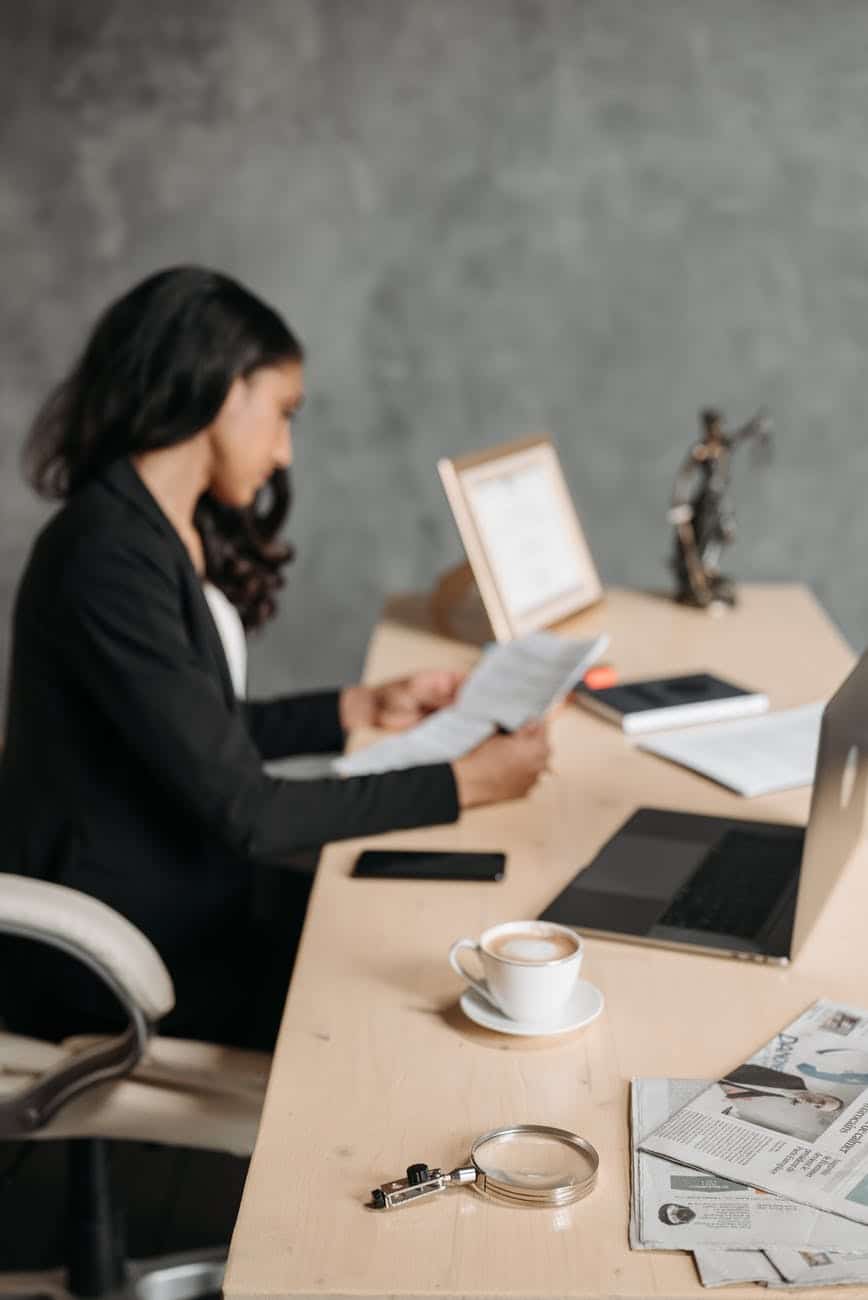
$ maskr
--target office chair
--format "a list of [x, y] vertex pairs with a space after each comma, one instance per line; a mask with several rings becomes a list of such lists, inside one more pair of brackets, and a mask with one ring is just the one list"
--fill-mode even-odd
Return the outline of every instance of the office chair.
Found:
[[253, 1149], [271, 1059], [266, 1054], [152, 1035], [155, 1027], [175, 1003], [170, 974], [150, 941], [132, 924], [105, 904], [71, 888], [5, 873], [0, 876], [0, 934], [36, 941], [67, 953], [96, 973], [125, 1009], [129, 1024], [121, 1035], [72, 1037], [56, 1045], [0, 1030], [0, 1140], [66, 1140], [68, 1150], [67, 1221], [68, 1246], [65, 1275], [0, 1275], [0, 1293], [135, 1298], [139, 1300], [186, 1300], [220, 1291], [226, 1250], [200, 1251], [142, 1262], [127, 1260], [120, 1212], [109, 1185], [111, 1140], [122, 1139], [224, 1151], [248, 1157]]

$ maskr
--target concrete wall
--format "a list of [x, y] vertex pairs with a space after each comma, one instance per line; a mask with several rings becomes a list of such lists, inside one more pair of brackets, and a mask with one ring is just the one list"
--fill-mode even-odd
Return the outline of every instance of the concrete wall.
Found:
[[664, 584], [669, 537], [664, 515], [674, 471], [694, 432], [697, 407], [717, 402], [734, 424], [766, 402], [778, 424], [775, 465], [760, 474], [744, 451], [735, 472], [741, 535], [729, 562], [736, 576], [806, 579], [858, 646], [868, 637], [868, 586], [864, 574], [868, 449], [862, 428], [868, 346], [868, 11], [861, 0], [372, 0], [75, 0], [37, 0], [0, 9], [0, 333], [0, 654], [5, 655], [14, 585], [44, 511], [21, 482], [16, 458], [35, 404], [71, 362], [99, 308], [141, 276], [165, 265], [193, 259], [234, 272], [284, 311], [309, 348], [309, 401], [297, 433], [298, 502], [289, 530], [300, 551], [280, 619], [253, 651], [255, 689], [352, 677], [385, 591], [426, 587], [461, 551], [434, 469], [436, 458], [537, 430], [552, 430], [605, 582]]

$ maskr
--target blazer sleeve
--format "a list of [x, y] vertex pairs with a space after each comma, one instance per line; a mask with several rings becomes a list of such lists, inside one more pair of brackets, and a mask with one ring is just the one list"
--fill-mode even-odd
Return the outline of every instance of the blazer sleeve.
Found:
[[266, 700], [242, 701], [242, 711], [250, 736], [262, 759], [266, 761], [299, 754], [335, 753], [343, 749], [345, 736], [340, 723], [339, 708], [340, 692], [335, 690], [302, 694]]
[[262, 760], [240, 712], [228, 709], [216, 679], [202, 667], [181, 619], [178, 580], [140, 541], [100, 537], [80, 544], [67, 560], [57, 610], [63, 617], [57, 634], [66, 664], [97, 710], [113, 724], [119, 746], [128, 746], [181, 810], [222, 839], [238, 856], [278, 862], [298, 850], [354, 836], [457, 820], [459, 810], [453, 772], [447, 763], [364, 777], [297, 782], [268, 777], [261, 769]]

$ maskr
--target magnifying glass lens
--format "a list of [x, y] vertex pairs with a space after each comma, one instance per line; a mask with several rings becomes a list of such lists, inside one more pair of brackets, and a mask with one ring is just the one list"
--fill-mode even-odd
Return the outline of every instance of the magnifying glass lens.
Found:
[[486, 1192], [491, 1195], [514, 1196], [544, 1203], [565, 1203], [585, 1194], [593, 1184], [597, 1165], [596, 1157], [575, 1136], [564, 1131], [530, 1126], [517, 1126], [511, 1130], [495, 1132], [474, 1145], [473, 1160], [484, 1176]]
[[522, 1188], [552, 1188], [572, 1183], [576, 1176], [584, 1180], [590, 1171], [589, 1163], [581, 1153], [556, 1139], [530, 1134], [515, 1134], [488, 1139], [474, 1154], [475, 1162], [490, 1178]]

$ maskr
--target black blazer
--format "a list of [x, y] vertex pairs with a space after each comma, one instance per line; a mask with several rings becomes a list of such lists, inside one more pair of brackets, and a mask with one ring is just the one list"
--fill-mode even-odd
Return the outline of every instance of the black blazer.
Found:
[[58, 881], [100, 898], [128, 917], [150, 937], [168, 962], [204, 943], [228, 938], [249, 889], [252, 862], [279, 862], [301, 848], [358, 835], [456, 820], [458, 807], [452, 769], [446, 764], [366, 777], [298, 782], [271, 778], [262, 772], [263, 759], [342, 748], [337, 691], [256, 702], [237, 701], [220, 639], [186, 548], [129, 461], [121, 460], [72, 498], [52, 519], [35, 543], [16, 600], [6, 742], [0, 761], [1, 870]]

